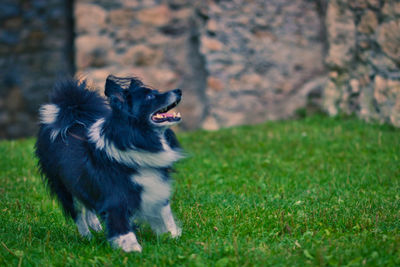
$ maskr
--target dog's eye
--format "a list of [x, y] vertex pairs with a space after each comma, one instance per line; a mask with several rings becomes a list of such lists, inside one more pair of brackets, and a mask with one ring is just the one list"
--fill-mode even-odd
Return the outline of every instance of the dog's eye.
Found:
[[155, 98], [156, 97], [152, 94], [148, 94], [147, 96], [146, 94], [146, 100], [151, 100]]

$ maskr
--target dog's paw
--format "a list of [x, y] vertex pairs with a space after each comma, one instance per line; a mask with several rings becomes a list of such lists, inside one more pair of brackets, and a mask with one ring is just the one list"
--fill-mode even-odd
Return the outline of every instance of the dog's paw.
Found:
[[176, 228], [170, 231], [171, 237], [174, 238], [178, 238], [180, 237], [182, 233], [182, 229], [178, 227], [176, 227]]
[[95, 214], [93, 212], [87, 211], [86, 214], [86, 221], [89, 227], [94, 230], [94, 231], [99, 232], [102, 230], [102, 227], [99, 220]]
[[131, 232], [127, 234], [118, 236], [111, 239], [110, 238], [110, 242], [113, 248], [120, 248], [126, 252], [132, 252], [132, 251], [136, 252], [140, 252], [142, 251], [142, 247], [140, 245], [137, 241], [135, 234]]

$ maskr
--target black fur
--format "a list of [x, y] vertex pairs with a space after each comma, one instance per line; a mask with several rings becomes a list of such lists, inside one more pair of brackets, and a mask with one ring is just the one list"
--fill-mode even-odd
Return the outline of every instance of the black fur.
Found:
[[[170, 180], [169, 171], [180, 152], [180, 147], [173, 131], [166, 127], [159, 126], [150, 119], [152, 113], [169, 104], [172, 98], [179, 102], [181, 97], [180, 89], [163, 93], [147, 88], [142, 82], [135, 78], [120, 78], [113, 76], [109, 76], [106, 81], [105, 92], [108, 102], [96, 92], [88, 90], [85, 82], [80, 82], [71, 79], [57, 84], [51, 95], [50, 105], [43, 106], [41, 112], [42, 120], [36, 146], [36, 154], [39, 159], [39, 166], [51, 193], [57, 197], [65, 213], [76, 221], [79, 212], [78, 201], [84, 205], [88, 210], [100, 215], [106, 224], [109, 239], [118, 236], [123, 235], [131, 231], [130, 221], [140, 210], [142, 200], [143, 186], [131, 179], [143, 169], [152, 169], [165, 181]], [[165, 160], [165, 164], [157, 162], [152, 163], [150, 156], [164, 155], [166, 148], [163, 139], [172, 153], [166, 154], [176, 156], [175, 160]], [[120, 160], [118, 154], [129, 153], [139, 153], [131, 160]], [[143, 154], [150, 157], [143, 162], [135, 157]], [[118, 152], [114, 158], [110, 143]], [[96, 139], [97, 132], [101, 138]], [[105, 139], [105, 147], [101, 144]], [[163, 201], [168, 204], [168, 198]], [[95, 128], [96, 123], [101, 126]]]

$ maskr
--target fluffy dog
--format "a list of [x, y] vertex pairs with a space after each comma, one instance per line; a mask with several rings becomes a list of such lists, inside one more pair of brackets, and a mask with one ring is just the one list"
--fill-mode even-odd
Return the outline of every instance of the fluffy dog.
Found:
[[170, 170], [173, 164], [184, 156], [174, 133], [169, 127], [181, 121], [180, 113], [166, 113], [180, 103], [182, 92], [178, 89], [162, 93], [147, 87], [137, 78], [119, 78], [111, 75], [106, 79], [105, 90], [106, 100], [97, 93], [88, 89], [85, 81], [81, 82], [72, 79], [61, 82], [56, 85], [50, 97], [50, 103], [40, 107], [40, 129], [36, 144], [36, 154], [39, 160], [40, 170], [52, 194], [58, 198], [65, 214], [74, 220], [81, 235], [90, 238], [91, 234], [89, 228], [99, 232], [102, 228], [96, 213], [106, 225], [108, 238], [113, 247], [118, 247], [127, 252], [142, 250], [132, 229], [134, 219], [146, 220], [157, 234], [168, 232], [174, 237], [178, 237], [181, 233], [174, 220], [169, 203], [171, 192]]

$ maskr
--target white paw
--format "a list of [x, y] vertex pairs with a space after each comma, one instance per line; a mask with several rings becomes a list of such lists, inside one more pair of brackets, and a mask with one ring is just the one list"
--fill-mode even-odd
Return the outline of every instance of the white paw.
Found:
[[136, 252], [140, 252], [142, 251], [142, 247], [140, 245], [137, 241], [135, 234], [131, 232], [127, 234], [115, 237], [110, 240], [112, 247], [116, 248], [120, 248], [126, 252], [130, 252], [134, 251]]
[[176, 228], [170, 231], [170, 233], [172, 237], [172, 238], [176, 238], [180, 237], [182, 233], [182, 229], [178, 227], [176, 227]]
[[89, 227], [95, 231], [98, 232], [102, 230], [102, 226], [101, 226], [100, 222], [97, 217], [93, 212], [87, 211], [86, 214], [86, 221]]

